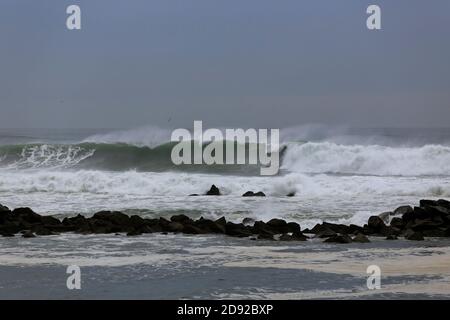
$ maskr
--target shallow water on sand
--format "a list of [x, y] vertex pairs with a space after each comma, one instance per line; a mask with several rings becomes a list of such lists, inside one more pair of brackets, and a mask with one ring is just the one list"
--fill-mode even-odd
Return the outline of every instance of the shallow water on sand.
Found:
[[[151, 234], [134, 237], [127, 237], [123, 235], [86, 235], [67, 234], [32, 239], [10, 238], [0, 241], [0, 298], [135, 298], [139, 299], [200, 298], [219, 298], [223, 299], [240, 298], [282, 299], [349, 298], [450, 298], [450, 241], [428, 239], [423, 242], [403, 241], [388, 241], [372, 239], [372, 243], [339, 245], [322, 243], [319, 239], [292, 243], [231, 238], [223, 236], [196, 236]], [[66, 267], [74, 264], [80, 266], [82, 275], [82, 289], [69, 291], [66, 287]], [[367, 290], [367, 266], [376, 264], [381, 268], [381, 290]]]

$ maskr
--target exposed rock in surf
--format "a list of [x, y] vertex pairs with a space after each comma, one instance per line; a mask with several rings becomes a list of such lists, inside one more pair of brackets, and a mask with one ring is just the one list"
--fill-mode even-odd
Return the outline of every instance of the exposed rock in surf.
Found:
[[296, 193], [295, 192], [291, 192], [286, 195], [288, 197], [294, 197]]
[[414, 231], [410, 229], [407, 229], [404, 235], [406, 240], [423, 241], [424, 239], [422, 233]]
[[23, 237], [29, 237], [51, 235], [64, 232], [75, 232], [81, 234], [124, 233], [130, 236], [137, 236], [145, 233], [162, 232], [175, 232], [187, 234], [225, 234], [229, 236], [286, 241], [304, 241], [308, 239], [303, 233], [312, 233], [330, 243], [366, 242], [367, 236], [382, 236], [388, 239], [395, 239], [399, 236], [403, 236], [409, 240], [422, 240], [426, 237], [450, 237], [450, 202], [446, 200], [421, 200], [419, 207], [402, 206], [395, 210], [389, 226], [380, 216], [371, 216], [368, 220], [367, 224], [363, 226], [337, 224], [325, 222], [316, 225], [310, 230], [301, 230], [300, 224], [293, 222], [288, 222], [282, 219], [272, 219], [268, 222], [258, 221], [248, 218], [244, 219], [243, 223], [235, 223], [229, 222], [223, 217], [215, 221], [202, 218], [195, 220], [188, 216], [181, 214], [172, 216], [169, 220], [163, 217], [156, 219], [143, 218], [137, 215], [129, 216], [121, 212], [113, 211], [99, 211], [89, 218], [79, 215], [72, 217], [66, 217], [61, 221], [53, 216], [41, 216], [29, 208], [18, 208], [11, 211], [6, 207], [0, 205], [0, 235], [6, 237], [21, 233]]
[[206, 194], [206, 195], [217, 196], [221, 195], [219, 188], [218, 188], [214, 185], [212, 185], [210, 189]]
[[357, 234], [352, 240], [353, 242], [362, 243], [368, 243], [371, 241], [368, 238], [368, 237], [361, 233]]
[[22, 236], [24, 238], [32, 238], [36, 237], [34, 233], [30, 231], [27, 231], [23, 233]]
[[351, 237], [347, 235], [343, 234], [336, 234], [323, 241], [326, 243], [337, 243], [342, 244], [351, 243], [352, 241]]
[[407, 213], [413, 212], [413, 208], [411, 206], [407, 205], [405, 206], [401, 206], [394, 210], [393, 215], [397, 215], [402, 216]]
[[255, 220], [251, 218], [246, 217], [246, 219], [245, 217], [242, 221], [243, 224], [247, 226], [249, 225], [253, 225], [255, 222]]
[[396, 240], [399, 238], [395, 235], [388, 235], [386, 238], [386, 240]]
[[225, 226], [225, 232], [227, 235], [239, 237], [248, 237], [252, 235], [251, 227], [245, 226], [244, 224], [240, 223], [241, 224], [236, 224], [231, 222], [227, 222]]
[[255, 193], [252, 191], [248, 191], [246, 192], [241, 196], [246, 197], [265, 197], [266, 195], [261, 191]]
[[380, 217], [386, 225], [387, 223], [388, 225], [390, 218], [390, 216], [394, 213], [390, 212], [384, 212], [378, 215], [378, 217]]

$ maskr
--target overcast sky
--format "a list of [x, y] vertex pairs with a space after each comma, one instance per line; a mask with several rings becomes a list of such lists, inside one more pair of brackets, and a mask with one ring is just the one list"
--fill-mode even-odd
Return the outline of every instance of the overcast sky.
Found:
[[[371, 0], [306, 0], [91, 0], [87, 1], [39, 0], [0, 0], [0, 127], [69, 128], [126, 128], [147, 125], [192, 127], [192, 120], [204, 120], [207, 127], [261, 127], [278, 128], [310, 123], [364, 127], [450, 127], [450, 0]], [[369, 4], [379, 4], [382, 10], [382, 31], [369, 31], [366, 27], [366, 9]], [[82, 31], [66, 30], [66, 7], [71, 4], [79, 4], [82, 11]]]

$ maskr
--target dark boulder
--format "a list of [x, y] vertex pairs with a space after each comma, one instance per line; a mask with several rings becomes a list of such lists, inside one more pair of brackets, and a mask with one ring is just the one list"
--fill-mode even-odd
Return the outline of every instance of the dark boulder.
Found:
[[295, 196], [295, 192], [291, 192], [286, 195], [288, 197], [294, 197]]
[[46, 236], [52, 235], [56, 234], [54, 233], [50, 230], [44, 227], [40, 226], [37, 226], [39, 227], [33, 228], [33, 231], [36, 235], [41, 236]]
[[318, 233], [323, 234], [324, 232], [326, 233], [330, 233], [330, 230], [334, 232], [335, 233], [341, 233], [348, 234], [350, 230], [349, 226], [348, 226], [341, 224], [336, 224], [325, 222], [321, 223], [323, 224], [317, 224], [310, 230], [310, 233], [313, 233], [317, 235]]
[[323, 238], [333, 237], [337, 235], [337, 233], [331, 229], [327, 228], [321, 230], [316, 233], [316, 237]]
[[378, 215], [381, 219], [382, 219], [385, 224], [389, 223], [390, 217], [390, 216], [394, 214], [391, 212], [384, 212]]
[[129, 231], [129, 233], [128, 231], [126, 235], [129, 236], [137, 236], [142, 235], [142, 232], [136, 229], [133, 229]]
[[299, 224], [295, 222], [290, 222], [286, 224], [288, 225], [287, 226], [288, 232], [293, 233], [299, 233], [301, 232], [301, 228], [300, 224]]
[[185, 227], [184, 225], [178, 222], [170, 222], [166, 227], [165, 225], [165, 229], [166, 231], [175, 232], [183, 232], [183, 231]]
[[173, 222], [177, 222], [183, 224], [193, 223], [193, 220], [187, 216], [183, 214], [179, 214], [181, 215], [175, 215], [170, 218], [171, 221]]
[[110, 223], [117, 226], [121, 226], [125, 227], [130, 225], [130, 217], [127, 215], [121, 212], [115, 211], [101, 211], [96, 213], [95, 213], [91, 219], [99, 220]]
[[219, 188], [218, 188], [214, 185], [212, 185], [210, 189], [206, 194], [207, 195], [217, 196], [221, 195]]
[[408, 205], [404, 205], [406, 206], [401, 206], [394, 210], [393, 214], [396, 215], [403, 216], [404, 214], [411, 213], [413, 212], [413, 208], [410, 206]]
[[5, 212], [10, 212], [10, 209], [7, 207], [0, 204], [0, 213]]
[[337, 224], [325, 222], [324, 223], [323, 221], [322, 226], [328, 229], [330, 229], [337, 233], [346, 234], [351, 233], [350, 230], [349, 226], [342, 224]]
[[400, 229], [403, 229], [405, 225], [405, 224], [402, 218], [398, 217], [394, 217], [391, 221], [390, 226]]
[[30, 231], [25, 231], [22, 235], [23, 238], [33, 238], [37, 236], [32, 232]]
[[188, 225], [185, 225], [182, 232], [186, 234], [203, 234], [208, 233], [207, 231], [203, 230], [200, 228], [194, 225], [186, 224]]
[[378, 216], [371, 216], [369, 219], [367, 224], [369, 228], [375, 232], [375, 233], [379, 232], [386, 226], [383, 220]]
[[256, 221], [252, 218], [249, 218], [247, 217], [243, 219], [242, 223], [247, 226], [248, 225], [250, 226], [254, 224], [255, 222]]
[[54, 217], [50, 216], [42, 216], [41, 219], [41, 223], [45, 226], [50, 227], [59, 226], [62, 224], [60, 220]]
[[421, 232], [417, 232], [410, 229], [408, 229], [404, 234], [405, 239], [410, 240], [420, 241], [424, 240], [423, 234]]
[[133, 229], [138, 230], [144, 228], [146, 225], [147, 227], [147, 222], [141, 217], [137, 215], [132, 215], [134, 216], [130, 216], [129, 223], [129, 224]]
[[285, 220], [279, 219], [270, 219], [266, 224], [272, 231], [273, 232], [277, 234], [280, 234], [289, 232], [289, 228], [287, 223]]
[[32, 224], [41, 223], [41, 216], [33, 211], [33, 210], [27, 207], [23, 207], [25, 208], [17, 208], [12, 211], [13, 217], [13, 218], [21, 220], [29, 224]]
[[227, 222], [225, 228], [226, 232], [224, 232], [228, 235], [238, 237], [247, 237], [252, 235], [251, 229], [248, 229], [251, 227], [248, 227], [241, 223], [240, 224], [236, 224], [231, 222]]
[[253, 226], [252, 228], [251, 226], [252, 233], [261, 235], [265, 235], [272, 236], [278, 233], [283, 233], [281, 232], [277, 232], [272, 229], [269, 225], [261, 221], [256, 221]]
[[338, 243], [342, 244], [351, 243], [352, 241], [351, 237], [347, 235], [337, 234], [333, 236], [328, 238], [323, 242], [328, 243]]
[[241, 196], [246, 197], [265, 197], [266, 195], [261, 191], [260, 191], [256, 193], [255, 193], [252, 191], [248, 191], [246, 192]]
[[280, 241], [292, 241], [294, 240], [292, 236], [288, 234], [283, 234], [277, 239]]
[[361, 233], [357, 234], [352, 240], [353, 242], [362, 243], [368, 243], [371, 241], [368, 238], [368, 237]]
[[195, 222], [195, 226], [204, 231], [202, 232], [209, 233], [216, 233], [223, 234], [227, 231], [224, 225], [211, 220], [201, 218]]
[[299, 231], [300, 232], [293, 232], [291, 237], [292, 237], [293, 240], [298, 241], [307, 241], [308, 237], [303, 234], [303, 233]]
[[215, 223], [220, 225], [224, 227], [225, 227], [227, 222], [225, 218], [226, 217], [222, 217], [218, 219], [215, 221]]

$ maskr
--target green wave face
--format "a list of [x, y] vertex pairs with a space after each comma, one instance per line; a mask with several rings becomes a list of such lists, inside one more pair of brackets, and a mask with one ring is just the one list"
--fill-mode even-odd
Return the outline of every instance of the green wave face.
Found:
[[[46, 168], [53, 169], [86, 169], [116, 171], [122, 171], [131, 170], [159, 172], [173, 170], [215, 173], [236, 173], [253, 175], [259, 173], [259, 165], [208, 165], [204, 164], [198, 165], [190, 164], [174, 165], [171, 159], [172, 149], [178, 142], [169, 142], [153, 148], [136, 146], [127, 144], [103, 144], [91, 143], [69, 144], [36, 144], [8, 145], [0, 146], [0, 168], [17, 170]], [[245, 150], [247, 156], [250, 144], [245, 144]], [[182, 142], [191, 145], [191, 154], [194, 154], [191, 142]], [[225, 142], [233, 144], [236, 150], [237, 144], [233, 142]], [[224, 160], [226, 156], [226, 150], [224, 146]], [[207, 144], [203, 144], [204, 149]]]

